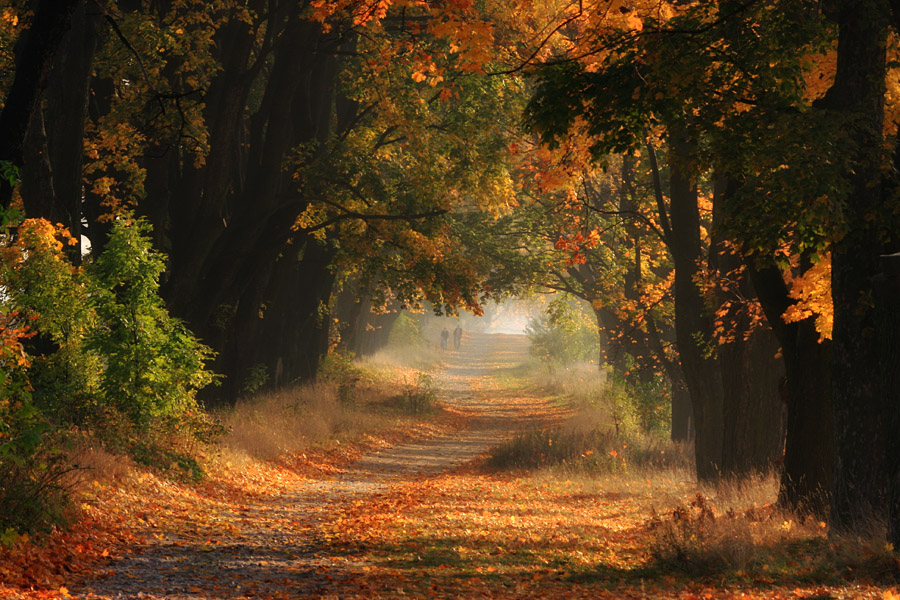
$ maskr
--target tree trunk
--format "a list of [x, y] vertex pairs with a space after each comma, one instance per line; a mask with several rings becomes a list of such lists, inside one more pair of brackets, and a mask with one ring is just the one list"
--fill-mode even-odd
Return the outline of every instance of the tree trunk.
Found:
[[784, 377], [784, 365], [782, 359], [777, 358], [779, 343], [771, 328], [758, 327], [751, 332], [749, 328], [754, 327], [748, 312], [749, 305], [757, 296], [754, 286], [746, 273], [740, 256], [730, 250], [720, 233], [727, 215], [724, 209], [730, 195], [737, 189], [737, 183], [729, 181], [719, 181], [715, 186], [713, 205], [713, 244], [710, 255], [710, 265], [716, 278], [729, 284], [720, 287], [715, 304], [729, 307], [719, 316], [726, 331], [731, 333], [731, 339], [726, 343], [717, 345], [723, 390], [723, 410], [724, 428], [722, 473], [726, 475], [740, 477], [754, 473], [767, 471], [781, 460], [784, 442], [783, 428], [784, 408], [779, 389]]
[[[294, 221], [311, 199], [300, 194], [284, 165], [291, 149], [315, 140], [326, 141], [333, 128], [338, 62], [334, 52], [341, 39], [337, 33], [323, 34], [319, 25], [299, 17], [289, 5], [286, 25], [267, 67], [266, 85], [255, 113], [246, 115], [248, 94], [254, 78], [248, 76], [255, 31], [238, 22], [225, 27], [220, 37], [223, 70], [210, 87], [206, 118], [210, 126], [210, 154], [204, 167], [183, 166], [183, 185], [173, 182], [167, 185], [174, 197], [159, 204], [171, 207], [167, 225], [171, 224], [171, 268], [164, 292], [171, 309], [221, 355], [218, 363], [232, 381], [226, 385], [225, 395], [233, 399], [252, 368], [262, 365], [285, 381], [314, 376], [328, 343], [327, 308], [335, 275], [328, 269], [333, 252], [309, 238], [299, 264], [297, 257], [301, 244], [289, 245]], [[175, 172], [166, 165], [155, 165], [159, 172]], [[265, 330], [271, 338], [260, 337]]]
[[[39, 108], [39, 103], [60, 44], [69, 28], [72, 15], [82, 0], [41, 0], [36, 3], [31, 25], [22, 35], [16, 49], [15, 72], [12, 84], [6, 96], [0, 118], [0, 161], [6, 161], [16, 167], [24, 166], [24, 147], [26, 136], [34, 114]], [[13, 189], [8, 179], [0, 177], [0, 207], [7, 208], [12, 198]]]
[[693, 412], [690, 394], [684, 385], [672, 385], [672, 393], [671, 441], [686, 442], [691, 440], [693, 433], [692, 428]]
[[881, 392], [879, 382], [884, 369], [877, 350], [877, 333], [881, 327], [872, 302], [874, 276], [879, 272], [878, 257], [881, 253], [881, 238], [878, 221], [881, 198], [881, 163], [887, 32], [885, 8], [879, 1], [841, 2], [837, 16], [839, 31], [837, 68], [834, 83], [824, 99], [824, 107], [837, 118], [852, 123], [850, 145], [846, 150], [853, 164], [846, 201], [846, 235], [832, 245], [832, 292], [834, 307], [832, 362], [832, 398], [836, 433], [834, 485], [831, 515], [833, 532], [860, 531], [885, 514], [887, 485]]
[[697, 187], [692, 177], [689, 165], [693, 158], [694, 141], [684, 132], [675, 131], [671, 135], [669, 158], [671, 207], [670, 214], [672, 236], [669, 245], [675, 267], [674, 295], [675, 305], [676, 340], [687, 387], [690, 392], [695, 422], [695, 453], [698, 478], [703, 481], [715, 480], [720, 476], [723, 456], [723, 436], [724, 432], [722, 382], [716, 358], [708, 354], [704, 345], [712, 341], [712, 325], [702, 294], [695, 281], [702, 255]]
[[353, 351], [360, 356], [367, 356], [375, 353], [388, 345], [392, 328], [394, 324], [402, 313], [398, 310], [394, 310], [386, 313], [374, 313], [368, 312], [365, 320], [366, 328], [353, 346]]
[[86, 6], [82, 4], [74, 11], [71, 28], [63, 38], [43, 95], [45, 108], [36, 110], [26, 140], [25, 155], [29, 168], [23, 179], [22, 195], [26, 216], [44, 218], [53, 223], [62, 223], [80, 244], [67, 247], [67, 251], [75, 265], [81, 262], [81, 221], [82, 217], [84, 128], [87, 116], [88, 92], [92, 75], [93, 57], [96, 46], [95, 17], [87, 14]]
[[787, 411], [784, 448], [784, 462], [779, 493], [779, 504], [787, 509], [816, 515], [821, 518], [826, 515], [832, 487], [834, 433], [830, 397], [830, 342], [821, 342], [812, 317], [797, 323], [785, 323], [782, 316], [793, 301], [788, 294], [788, 289], [779, 269], [773, 265], [762, 267], [748, 260], [747, 265], [768, 322], [780, 343], [785, 363], [785, 384], [782, 393]]
[[733, 326], [737, 327], [738, 339], [719, 347], [724, 399], [724, 432], [722, 473], [739, 477], [768, 470], [781, 460], [784, 440], [783, 431], [783, 407], [778, 386], [784, 377], [784, 365], [776, 357], [779, 344], [770, 330], [755, 330], [747, 340], [742, 339], [741, 332], [746, 330], [747, 324], [742, 322]]
[[888, 475], [888, 540], [896, 549], [900, 548], [900, 436], [896, 435], [900, 428], [900, 313], [897, 309], [900, 304], [900, 253], [882, 257], [883, 277], [877, 278], [875, 299], [880, 323], [878, 334], [878, 349], [881, 360], [882, 375], [880, 392], [883, 399], [883, 417], [886, 431], [895, 433], [886, 437], [886, 452]]

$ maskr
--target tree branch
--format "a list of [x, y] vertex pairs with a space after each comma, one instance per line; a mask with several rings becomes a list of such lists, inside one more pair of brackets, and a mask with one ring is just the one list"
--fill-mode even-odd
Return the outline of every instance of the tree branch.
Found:
[[334, 203], [325, 201], [326, 203], [345, 211], [343, 214], [334, 217], [316, 225], [306, 228], [300, 228], [305, 233], [311, 233], [328, 227], [342, 221], [353, 219], [361, 220], [366, 222], [371, 221], [394, 221], [398, 220], [409, 221], [425, 219], [442, 215], [447, 213], [447, 210], [441, 209], [413, 214], [371, 214], [361, 213], [344, 208]]

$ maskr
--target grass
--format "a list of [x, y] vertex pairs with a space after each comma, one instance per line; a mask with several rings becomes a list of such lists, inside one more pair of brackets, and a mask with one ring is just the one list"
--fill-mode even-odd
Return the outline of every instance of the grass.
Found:
[[[195, 544], [198, 557], [223, 550], [237, 529], [255, 524], [268, 533], [293, 531], [304, 540], [315, 540], [316, 570], [337, 569], [327, 588], [342, 597], [541, 598], [895, 598], [899, 562], [883, 542], [883, 530], [874, 522], [871, 534], [851, 539], [829, 538], [826, 525], [778, 510], [774, 505], [778, 482], [776, 474], [762, 474], [742, 480], [700, 486], [691, 476], [690, 447], [639, 432], [624, 416], [615, 428], [616, 394], [604, 395], [602, 383], [586, 370], [567, 381], [539, 381], [572, 406], [572, 419], [563, 425], [523, 433], [495, 453], [491, 469], [477, 463], [433, 476], [400, 481], [376, 493], [311, 507], [309, 520], [284, 519], [277, 511], [249, 509], [304, 490], [311, 474], [285, 457], [303, 457], [339, 471], [345, 458], [329, 452], [353, 447], [386, 431], [409, 436], [441, 419], [441, 411], [423, 412], [420, 397], [434, 395], [429, 382], [414, 368], [370, 361], [343, 362], [335, 368], [340, 374], [318, 384], [250, 398], [218, 416], [230, 427], [217, 456], [196, 454], [210, 475], [202, 484], [168, 479], [85, 441], [77, 450], [80, 464], [92, 466], [82, 483], [90, 517], [76, 538], [47, 544], [40, 552], [51, 555], [36, 571], [31, 546], [0, 551], [0, 571], [18, 572], [17, 592], [36, 585], [42, 592], [67, 584], [73, 566], [84, 568], [132, 547], [127, 528], [152, 526]], [[509, 384], [536, 389], [535, 379], [509, 378]], [[122, 532], [104, 532], [104, 523], [127, 523]], [[13, 589], [9, 580], [0, 582], [0, 596]], [[66, 557], [52, 557], [63, 547]]]
[[[764, 473], [737, 480], [725, 480], [712, 484], [699, 484], [694, 478], [692, 445], [669, 441], [664, 434], [643, 432], [634, 403], [606, 381], [603, 375], [585, 365], [556, 372], [527, 367], [503, 375], [530, 374], [516, 382], [511, 376], [507, 385], [540, 389], [571, 405], [572, 417], [559, 427], [524, 432], [492, 451], [486, 462], [489, 472], [501, 477], [505, 470], [550, 487], [569, 481], [579, 485], [581, 494], [603, 496], [618, 500], [630, 499], [643, 507], [644, 520], [641, 544], [648, 554], [635, 564], [633, 574], [640, 579], [673, 577], [690, 580], [717, 578], [738, 584], [795, 585], [845, 585], [848, 579], [893, 584], [900, 582], [900, 562], [884, 542], [884, 525], [873, 523], [871, 533], [852, 539], [829, 538], [827, 523], [789, 513], [776, 506], [779, 478], [778, 473]], [[614, 575], [607, 567], [582, 572], [578, 581], [605, 580]]]
[[439, 346], [422, 341], [414, 344], [396, 345], [390, 345], [369, 356], [363, 358], [358, 361], [358, 365], [362, 368], [380, 372], [385, 370], [392, 371], [406, 369], [421, 372], [429, 372], [438, 368], [444, 358]]
[[639, 417], [620, 389], [611, 386], [604, 373], [591, 364], [579, 364], [551, 371], [527, 362], [524, 367], [510, 374], [519, 373], [518, 386], [538, 391], [543, 395], [552, 397], [571, 408], [573, 414], [563, 425], [550, 429], [526, 431], [493, 450], [487, 464], [493, 469], [552, 469], [567, 477], [577, 474], [598, 476], [613, 473], [637, 477], [669, 469], [677, 470], [682, 477], [691, 470], [691, 448], [686, 444], [670, 442], [663, 432], [645, 432], [638, 427]]
[[438, 415], [434, 393], [427, 375], [419, 371], [389, 363], [384, 354], [378, 361], [372, 360], [343, 364], [336, 374], [325, 375], [319, 383], [300, 386], [254, 396], [241, 401], [235, 406], [217, 415], [228, 431], [219, 442], [219, 448], [233, 460], [249, 457], [259, 460], [269, 460], [325, 446], [344, 443], [383, 431], [402, 428], [414, 420], [431, 419]]

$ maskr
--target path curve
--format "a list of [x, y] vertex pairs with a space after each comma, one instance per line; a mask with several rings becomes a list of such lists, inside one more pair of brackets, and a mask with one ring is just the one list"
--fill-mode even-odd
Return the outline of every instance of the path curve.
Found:
[[535, 426], [534, 414], [553, 415], [546, 399], [522, 397], [504, 389], [495, 374], [521, 363], [528, 349], [525, 336], [497, 334], [468, 334], [459, 351], [446, 351], [443, 369], [434, 378], [439, 401], [468, 417], [465, 429], [427, 440], [403, 444], [366, 456], [341, 473], [309, 481], [303, 488], [245, 507], [224, 516], [232, 532], [229, 545], [211, 547], [171, 532], [146, 531], [149, 544], [141, 551], [111, 565], [112, 576], [87, 582], [74, 595], [79, 599], [140, 600], [186, 600], [239, 599], [255, 597], [325, 597], [340, 581], [340, 574], [323, 568], [324, 557], [318, 552], [325, 542], [319, 536], [339, 506], [369, 500], [385, 492], [389, 486], [443, 473], [477, 457], [525, 427]]

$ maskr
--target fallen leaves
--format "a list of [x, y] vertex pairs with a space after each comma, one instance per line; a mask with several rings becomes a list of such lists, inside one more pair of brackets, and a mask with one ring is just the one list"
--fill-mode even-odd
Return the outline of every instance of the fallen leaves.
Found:
[[[145, 471], [133, 471], [115, 488], [95, 484], [81, 501], [82, 516], [70, 532], [55, 532], [39, 545], [25, 538], [11, 548], [0, 549], [0, 599], [110, 598], [137, 590], [153, 600], [187, 594], [196, 599], [299, 598], [572, 598], [623, 599], [670, 598], [682, 600], [776, 598], [874, 598], [900, 600], [897, 589], [874, 581], [854, 581], [835, 571], [827, 582], [817, 581], [803, 570], [803, 557], [775, 569], [766, 564], [724, 575], [691, 574], [662, 565], [653, 554], [650, 506], [662, 497], [689, 499], [693, 491], [681, 482], [663, 490], [647, 485], [607, 487], [595, 481], [561, 479], [546, 475], [500, 474], [483, 470], [479, 461], [441, 474], [412, 476], [408, 469], [397, 479], [361, 480], [349, 465], [360, 456], [401, 441], [444, 434], [481, 415], [515, 414], [515, 423], [539, 426], [560, 417], [558, 410], [537, 399], [499, 393], [484, 380], [471, 380], [469, 390], [493, 402], [460, 403], [450, 421], [426, 422], [274, 461], [222, 462], [201, 485], [171, 482]], [[750, 516], [757, 520], [770, 519], [770, 510], [759, 509]], [[108, 563], [141, 551], [142, 560]], [[86, 591], [81, 586], [86, 577], [92, 580]], [[490, 435], [507, 435], [501, 428]]]

